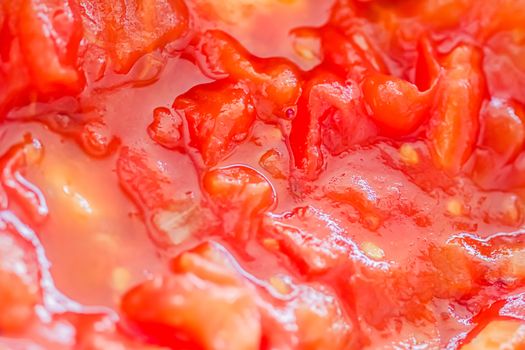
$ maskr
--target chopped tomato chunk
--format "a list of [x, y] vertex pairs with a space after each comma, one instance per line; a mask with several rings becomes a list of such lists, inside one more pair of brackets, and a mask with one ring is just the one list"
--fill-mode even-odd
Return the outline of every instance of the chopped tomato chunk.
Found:
[[36, 257], [32, 249], [33, 247], [18, 236], [16, 231], [6, 226], [6, 222], [1, 222], [2, 227], [0, 234], [0, 332], [10, 334], [20, 332], [30, 326], [31, 322], [35, 320], [35, 307], [41, 298], [39, 281], [40, 277]]
[[195, 344], [207, 350], [236, 349], [241, 350], [259, 350], [261, 333], [260, 318], [252, 290], [246, 286], [237, 273], [233, 269], [219, 246], [208, 244], [181, 255], [174, 262], [174, 273], [142, 284], [128, 292], [122, 302], [122, 309], [128, 320], [137, 325], [144, 333], [158, 342], [170, 346], [188, 346]]
[[368, 72], [388, 73], [388, 71], [382, 59], [376, 50], [371, 44], [365, 33], [356, 30], [352, 30], [348, 33], [343, 34], [335, 28], [327, 27], [322, 32], [322, 44], [325, 55], [324, 60], [327, 65], [337, 67], [338, 70], [342, 70], [347, 76], [359, 79]]
[[372, 118], [381, 128], [381, 130], [387, 134], [400, 135], [405, 135], [413, 131], [420, 126], [428, 114], [431, 104], [431, 98], [432, 96], [430, 92], [420, 92], [416, 86], [404, 80], [384, 75], [375, 74], [367, 76], [363, 81], [363, 90], [364, 98], [372, 110]]
[[523, 106], [519, 104], [498, 99], [492, 99], [481, 112], [481, 127], [482, 133], [481, 137], [483, 146], [490, 148], [500, 155], [504, 162], [512, 161], [523, 148], [525, 141], [525, 128], [524, 124], [525, 118], [525, 110]]
[[37, 98], [47, 99], [69, 93], [78, 93], [84, 85], [84, 77], [79, 64], [79, 47], [82, 36], [82, 29], [78, 3], [67, 0], [9, 0], [0, 5], [1, 18], [0, 23], [0, 39], [2, 43], [0, 69], [0, 75], [2, 82], [0, 101], [0, 111], [6, 105], [25, 103], [31, 101], [35, 102]]
[[212, 350], [525, 349], [525, 59], [525, 0], [0, 0], [0, 350]]
[[34, 311], [38, 298], [34, 290], [27, 286], [16, 274], [3, 271], [0, 271], [0, 330], [4, 333], [10, 334], [19, 332], [29, 325], [35, 316]]
[[441, 71], [441, 67], [437, 61], [434, 50], [428, 38], [422, 37], [418, 43], [418, 55], [416, 63], [416, 72], [415, 83], [420, 91], [427, 91], [436, 83]]
[[343, 230], [327, 215], [311, 207], [296, 208], [293, 212], [287, 213], [281, 216], [269, 217], [265, 220], [265, 232], [270, 235], [276, 238], [280, 245], [280, 249], [287, 254], [298, 267], [305, 272], [314, 274], [324, 272], [339, 265], [346, 263], [344, 257], [348, 255], [348, 247], [345, 241]]
[[251, 55], [237, 42], [224, 32], [214, 30], [205, 32], [199, 44], [199, 53], [204, 57], [199, 57], [209, 74], [218, 77], [228, 76], [235, 81], [241, 81], [247, 84], [255, 99], [260, 114], [274, 114], [280, 117], [286, 117], [288, 108], [295, 104], [300, 94], [299, 70], [288, 61], [281, 59], [273, 59], [259, 60]]
[[95, 157], [103, 157], [108, 155], [114, 151], [118, 145], [119, 142], [117, 138], [109, 134], [107, 126], [101, 121], [92, 121], [85, 124], [80, 135], [80, 142], [88, 154], [89, 154]]
[[[78, 6], [75, 2], [64, 0], [59, 1], [53, 0], [26, 0], [20, 2], [18, 26], [21, 50], [23, 55], [32, 59], [27, 62], [33, 82], [40, 92], [47, 93], [62, 88], [77, 88], [84, 81], [77, 68], [77, 54], [82, 31]], [[15, 4], [11, 5], [16, 8]]]
[[292, 122], [289, 139], [295, 166], [306, 179], [314, 180], [325, 165], [324, 154], [321, 146], [324, 140], [325, 147], [332, 153], [338, 154], [346, 150], [351, 146], [365, 141], [375, 134], [375, 129], [368, 119], [360, 103], [362, 97], [358, 87], [350, 81], [345, 83], [331, 73], [319, 72], [306, 83], [304, 90], [298, 103], [297, 114]]
[[148, 127], [148, 133], [151, 138], [159, 144], [169, 149], [183, 149], [183, 129], [182, 120], [179, 115], [170, 113], [172, 112], [168, 109], [163, 107], [157, 107], [153, 113], [153, 122]]
[[163, 186], [170, 181], [161, 171], [156, 171], [149, 162], [144, 152], [136, 151], [125, 147], [121, 152], [117, 165], [117, 169], [121, 184], [131, 195], [136, 196], [142, 205], [149, 209], [165, 205], [169, 200], [166, 193], [163, 190]]
[[454, 49], [446, 58], [444, 62], [445, 73], [440, 81], [436, 91], [435, 104], [433, 108], [428, 134], [437, 164], [447, 171], [454, 174], [460, 171], [461, 167], [469, 158], [474, 148], [479, 128], [479, 113], [485, 92], [484, 80], [481, 68], [481, 53], [473, 47], [462, 45]]
[[261, 214], [272, 207], [276, 200], [274, 189], [267, 179], [254, 169], [244, 166], [231, 166], [212, 170], [204, 174], [203, 183], [204, 188], [213, 203], [217, 206], [217, 210], [224, 212], [223, 218], [223, 222], [226, 232], [233, 230], [238, 237], [243, 238], [252, 231], [254, 227], [250, 227], [252, 224], [256, 226]]
[[155, 242], [161, 245], [172, 244], [180, 244], [194, 234], [200, 231], [202, 222], [206, 222], [208, 229], [214, 221], [213, 216], [209, 211], [198, 207], [199, 198], [192, 192], [187, 192], [183, 187], [177, 186], [164, 169], [152, 161], [143, 150], [138, 150], [123, 148], [117, 162], [117, 172], [119, 183], [126, 192], [134, 201], [139, 208], [150, 229], [150, 233]]
[[259, 161], [260, 166], [265, 170], [271, 174], [274, 178], [279, 179], [287, 179], [286, 173], [287, 173], [286, 165], [283, 161], [283, 156], [278, 150], [272, 149], [262, 155]]
[[198, 149], [206, 165], [214, 165], [231, 152], [235, 146], [246, 139], [248, 135], [255, 118], [254, 107], [248, 93], [240, 87], [233, 85], [227, 81], [222, 81], [211, 84], [198, 86], [176, 99], [174, 103], [174, 108], [184, 115], [187, 121], [191, 139], [191, 145]]
[[460, 348], [463, 350], [472, 350], [470, 349], [489, 350], [506, 349], [517, 350], [523, 348], [525, 345], [525, 326], [522, 321], [512, 320], [494, 320], [486, 325], [472, 340]]
[[123, 1], [117, 6], [110, 1], [88, 0], [80, 0], [83, 21], [87, 39], [92, 43], [102, 46], [110, 55], [113, 68], [118, 72], [126, 73], [140, 57], [182, 37], [188, 29], [189, 19], [188, 9], [182, 0], [163, 0], [159, 1], [141, 0]]
[[[353, 325], [345, 319], [342, 307], [337, 301], [335, 295], [329, 291], [315, 286], [303, 285], [293, 286], [293, 297], [287, 301], [283, 308], [276, 308], [268, 301], [264, 301], [262, 305], [263, 317], [263, 338], [271, 347], [312, 350], [331, 349], [337, 350], [356, 347], [359, 341], [354, 332]], [[286, 319], [284, 327], [294, 329], [293, 334], [282, 334], [283, 330], [279, 324], [281, 319]]]

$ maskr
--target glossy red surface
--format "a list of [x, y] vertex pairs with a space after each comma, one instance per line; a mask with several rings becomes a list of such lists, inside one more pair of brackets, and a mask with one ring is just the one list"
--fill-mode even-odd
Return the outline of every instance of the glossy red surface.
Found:
[[458, 1], [314, 0], [8, 0], [0, 3], [0, 342], [0, 349], [166, 350], [483, 349], [522, 349], [525, 345], [525, 230], [525, 126], [525, 63], [525, 0]]

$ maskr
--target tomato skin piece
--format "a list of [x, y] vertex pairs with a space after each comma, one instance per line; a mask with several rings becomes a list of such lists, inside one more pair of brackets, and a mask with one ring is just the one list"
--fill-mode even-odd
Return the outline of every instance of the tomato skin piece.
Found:
[[186, 118], [190, 135], [190, 145], [198, 149], [206, 166], [215, 165], [233, 150], [235, 146], [245, 140], [255, 119], [255, 111], [249, 94], [243, 89], [227, 81], [218, 81], [213, 83], [198, 86], [177, 98], [173, 105], [174, 109]]
[[457, 174], [470, 156], [474, 148], [479, 128], [479, 114], [482, 101], [486, 92], [481, 67], [482, 56], [478, 49], [464, 44], [455, 48], [445, 59], [444, 64], [445, 72], [437, 87], [435, 99], [428, 131], [428, 136], [435, 163], [450, 174]]
[[403, 136], [409, 134], [417, 129], [428, 115], [429, 110], [431, 105], [432, 91], [420, 92], [416, 85], [402, 79], [385, 75], [375, 74], [366, 76], [362, 84], [364, 99], [372, 111], [371, 117], [380, 127], [383, 132], [388, 135], [399, 136]]
[[[185, 252], [173, 261], [173, 273], [142, 284], [129, 291], [122, 300], [122, 310], [126, 318], [158, 343], [170, 346], [180, 345], [180, 340], [189, 339], [190, 348], [198, 347], [204, 350], [258, 350], [260, 346], [261, 332], [260, 317], [255, 300], [253, 290], [247, 286], [228, 261], [220, 246], [210, 243], [206, 243], [191, 251]], [[178, 340], [177, 334], [184, 338]]]
[[276, 201], [276, 196], [273, 188], [270, 182], [255, 169], [240, 165], [219, 168], [206, 172], [203, 177], [203, 188], [208, 195], [212, 202], [216, 206], [216, 210], [223, 218], [224, 232], [232, 232], [239, 238], [246, 239], [257, 226], [262, 214], [273, 206]]

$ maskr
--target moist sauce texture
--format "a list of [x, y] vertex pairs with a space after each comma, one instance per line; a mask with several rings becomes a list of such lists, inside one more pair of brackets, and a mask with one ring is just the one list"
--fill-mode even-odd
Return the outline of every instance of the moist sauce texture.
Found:
[[525, 0], [116, 0], [3, 0], [0, 11], [0, 349], [163, 350], [525, 349], [525, 93]]

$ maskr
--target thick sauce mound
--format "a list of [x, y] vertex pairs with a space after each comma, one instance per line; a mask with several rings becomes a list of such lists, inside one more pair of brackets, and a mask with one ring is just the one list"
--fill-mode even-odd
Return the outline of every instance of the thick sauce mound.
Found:
[[0, 12], [0, 350], [322, 350], [387, 349], [525, 349], [525, 0], [2, 0]]

